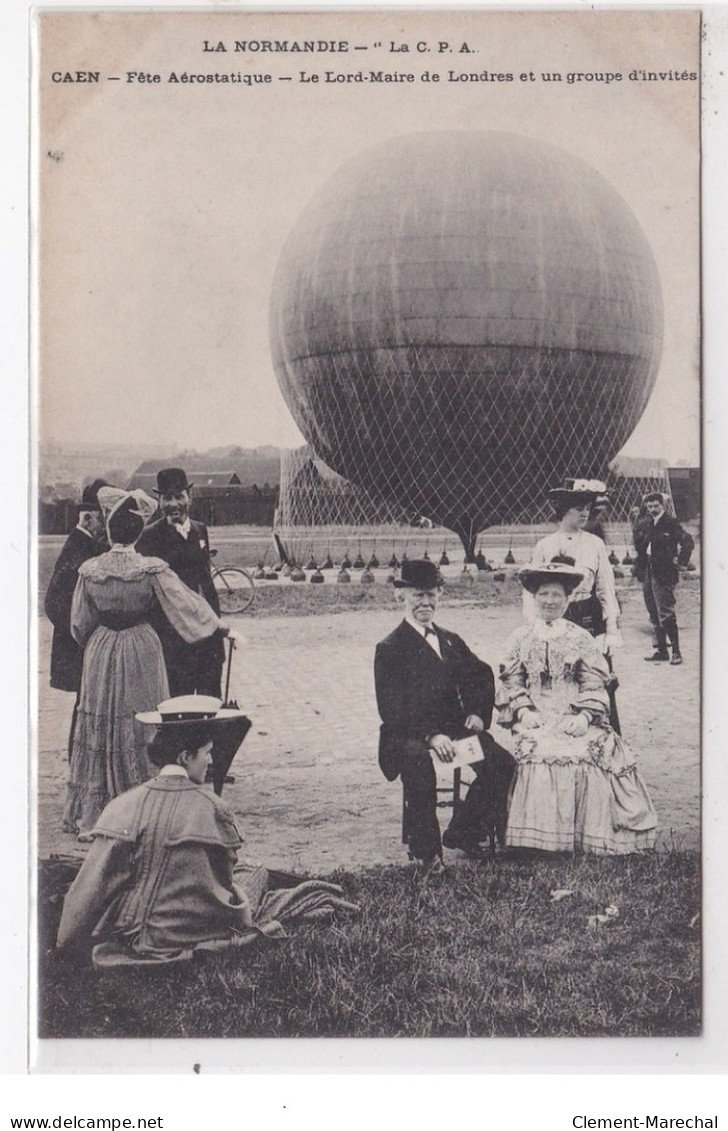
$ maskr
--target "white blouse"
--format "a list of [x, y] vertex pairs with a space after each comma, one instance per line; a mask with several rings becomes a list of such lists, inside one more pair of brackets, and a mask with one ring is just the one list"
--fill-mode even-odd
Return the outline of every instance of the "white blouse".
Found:
[[[602, 608], [608, 634], [617, 634], [620, 609], [617, 598], [613, 570], [604, 544], [600, 538], [583, 530], [568, 532], [558, 530], [538, 541], [533, 551], [531, 564], [538, 565], [549, 563], [555, 556], [567, 556], [574, 560], [575, 568], [584, 574], [583, 580], [571, 596], [572, 602], [588, 599], [594, 588]], [[524, 590], [523, 597], [523, 616], [527, 623], [532, 623], [536, 617], [534, 597]]]

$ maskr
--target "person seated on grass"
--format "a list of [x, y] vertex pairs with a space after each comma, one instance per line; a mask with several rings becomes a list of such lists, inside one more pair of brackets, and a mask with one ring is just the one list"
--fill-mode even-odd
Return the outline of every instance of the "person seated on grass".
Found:
[[[442, 581], [434, 563], [424, 560], [403, 561], [401, 576], [393, 581], [403, 600], [405, 617], [396, 629], [376, 647], [374, 669], [377, 703], [382, 722], [379, 746], [379, 764], [387, 780], [402, 779], [407, 812], [406, 834], [410, 856], [428, 873], [443, 871], [442, 845], [475, 856], [486, 855], [485, 841], [504, 834], [507, 793], [514, 770], [514, 758], [488, 735], [494, 703], [494, 678], [491, 668], [478, 658], [459, 636], [434, 624]], [[453, 739], [476, 735], [484, 759], [472, 765], [477, 775], [441, 840], [437, 814], [436, 774], [433, 762], [450, 763], [454, 756]]]
[[92, 832], [93, 844], [65, 898], [56, 945], [63, 952], [85, 949], [93, 942], [95, 964], [171, 960], [199, 946], [230, 939], [254, 926], [249, 901], [232, 877], [241, 840], [231, 808], [204, 785], [214, 739], [222, 727], [238, 729], [242, 740], [250, 722], [239, 710], [222, 709], [219, 698], [191, 695], [165, 701], [156, 711], [136, 715], [141, 723], [156, 724], [157, 731], [148, 748], [149, 760], [160, 769], [158, 775], [112, 800], [102, 812]]
[[606, 659], [591, 634], [565, 617], [569, 598], [583, 580], [582, 572], [564, 563], [535, 563], [519, 571], [519, 583], [534, 599], [536, 618], [532, 624], [519, 629], [508, 639], [502, 671], [501, 724], [512, 732], [517, 767], [509, 805], [506, 845], [515, 848], [607, 854], [629, 854], [653, 848], [655, 842], [657, 818], [645, 785], [637, 769], [634, 755], [609, 723], [608, 668]]

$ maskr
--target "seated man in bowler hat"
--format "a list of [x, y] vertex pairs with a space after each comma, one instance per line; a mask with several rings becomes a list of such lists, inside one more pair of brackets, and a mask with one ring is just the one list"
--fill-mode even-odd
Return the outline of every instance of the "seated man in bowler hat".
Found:
[[[141, 554], [160, 558], [168, 563], [186, 585], [203, 597], [219, 616], [219, 603], [211, 576], [209, 541], [207, 526], [189, 517], [192, 484], [188, 482], [185, 471], [180, 468], [165, 468], [157, 473], [157, 491], [161, 517], [146, 528], [137, 542], [136, 549]], [[224, 653], [222, 638], [214, 637], [199, 643], [188, 644], [177, 633], [158, 608], [150, 620], [161, 639], [171, 696], [199, 693], [221, 698], [221, 681]]]
[[[394, 585], [400, 592], [406, 616], [397, 628], [376, 647], [374, 667], [376, 694], [381, 721], [379, 763], [387, 780], [402, 779], [408, 814], [407, 830], [409, 854], [428, 871], [442, 871], [442, 846], [460, 849], [473, 856], [484, 855], [483, 843], [495, 832], [501, 844], [505, 829], [508, 791], [515, 766], [512, 756], [488, 735], [494, 704], [494, 679], [492, 669], [472, 652], [460, 637], [434, 624], [442, 581], [435, 565], [428, 560], [406, 560]], [[432, 757], [447, 763], [453, 759], [452, 740], [477, 734], [485, 757], [472, 767], [477, 775], [441, 840], [436, 808], [436, 775]]]

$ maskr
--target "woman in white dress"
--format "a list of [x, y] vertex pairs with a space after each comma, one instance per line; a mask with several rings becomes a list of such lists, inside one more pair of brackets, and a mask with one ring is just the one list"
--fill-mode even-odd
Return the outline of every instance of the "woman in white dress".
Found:
[[658, 820], [630, 749], [609, 724], [609, 701], [606, 687], [609, 674], [605, 658], [589, 633], [564, 617], [571, 592], [578, 592], [584, 576], [573, 567], [551, 563], [530, 565], [519, 572], [519, 582], [534, 599], [535, 620], [516, 631], [508, 641], [502, 671], [501, 724], [511, 730], [517, 767], [510, 800], [506, 839], [507, 846], [556, 851], [577, 851], [606, 854], [628, 854], [653, 848]]
[[[541, 539], [533, 549], [531, 565], [545, 564], [553, 561], [573, 565], [582, 575], [582, 579], [574, 592], [565, 615], [567, 619], [585, 629], [597, 640], [612, 674], [612, 658], [616, 649], [623, 644], [618, 622], [620, 613], [613, 570], [602, 538], [584, 529], [591, 516], [592, 508], [597, 499], [605, 499], [605, 485], [598, 480], [567, 480], [564, 487], [550, 490], [549, 494], [558, 526], [557, 530]], [[611, 673], [608, 688], [610, 700], [610, 721], [615, 730], [620, 731], [615, 695], [618, 681]], [[532, 595], [524, 589], [523, 600], [524, 620], [531, 622], [536, 614]]]
[[187, 587], [163, 560], [139, 555], [133, 546], [158, 504], [142, 491], [127, 492], [112, 487], [100, 489], [98, 497], [106, 522], [111, 550], [81, 565], [71, 611], [71, 632], [84, 651], [77, 721], [71, 753], [64, 830], [77, 831], [83, 841], [105, 805], [113, 798], [154, 776], [147, 755], [145, 730], [134, 718], [137, 712], [152, 710], [170, 695], [160, 639], [146, 619], [155, 600], [178, 633], [190, 643], [216, 634], [227, 635], [229, 630], [204, 599]]

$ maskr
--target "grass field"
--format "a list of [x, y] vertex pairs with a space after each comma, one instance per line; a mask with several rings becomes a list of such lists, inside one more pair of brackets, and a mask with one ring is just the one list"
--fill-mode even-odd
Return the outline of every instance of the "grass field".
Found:
[[[403, 867], [331, 876], [361, 908], [359, 916], [343, 916], [331, 924], [302, 925], [284, 940], [222, 955], [201, 956], [192, 964], [154, 968], [95, 971], [86, 962], [58, 958], [51, 946], [60, 909], [58, 875], [46, 864], [41, 886], [40, 1037], [403, 1037], [692, 1036], [700, 1033], [700, 874], [697, 854], [676, 852], [629, 858], [499, 858], [494, 864], [468, 863], [425, 881]], [[589, 923], [608, 906], [618, 910], [603, 923]], [[555, 889], [573, 893], [555, 902], [550, 895]]]

